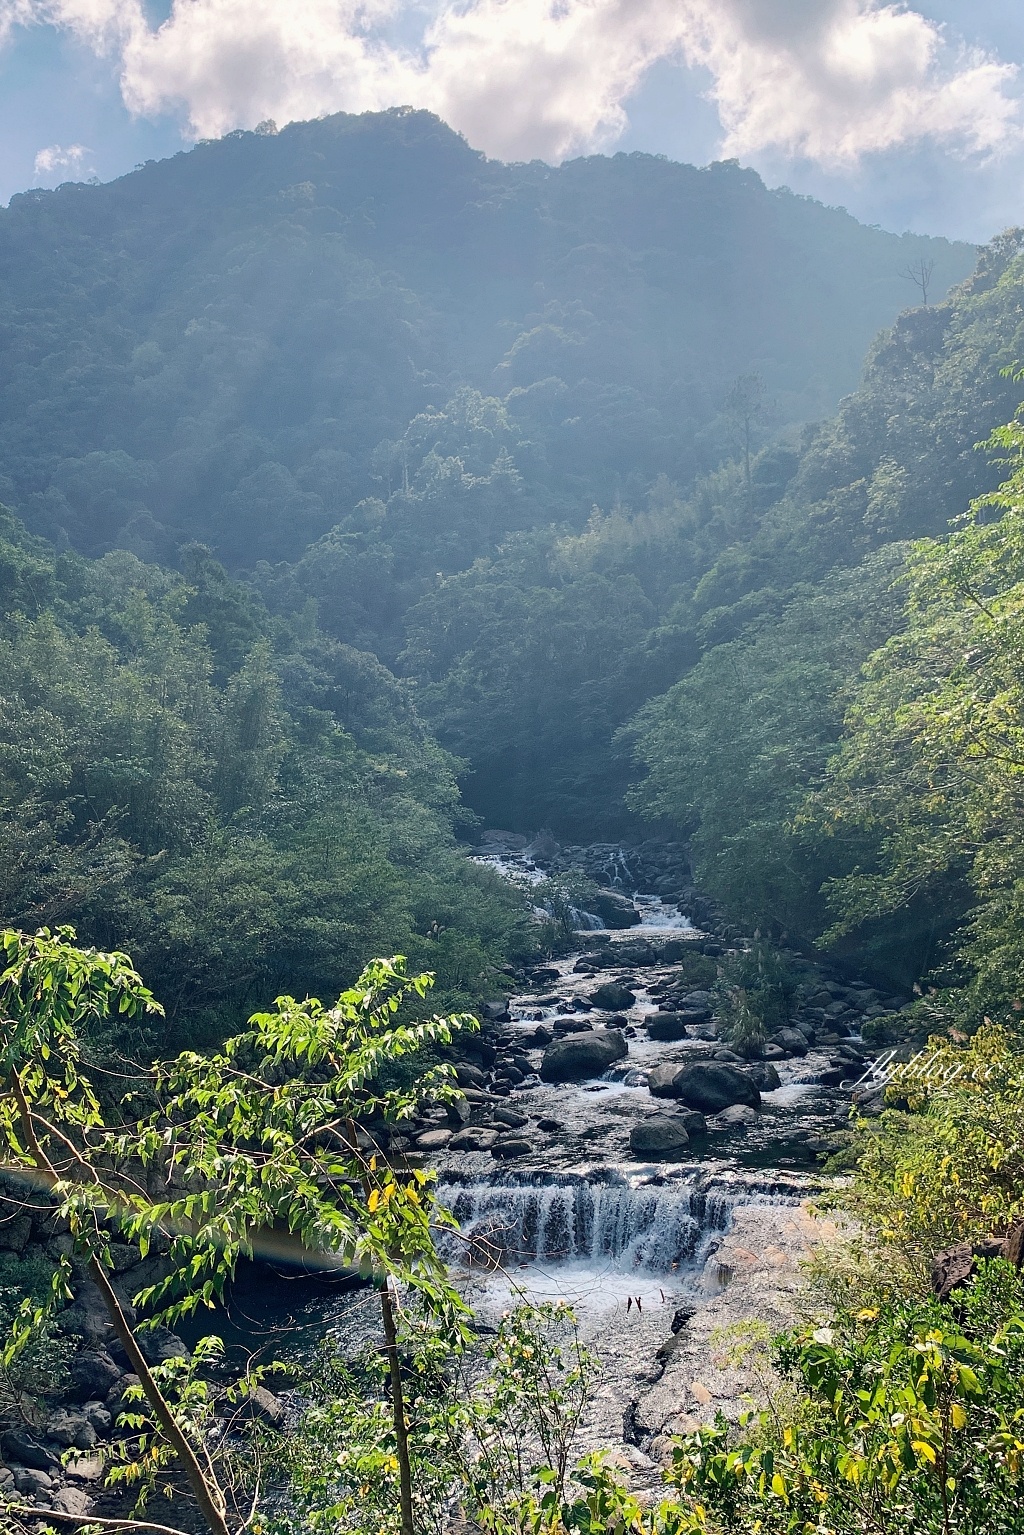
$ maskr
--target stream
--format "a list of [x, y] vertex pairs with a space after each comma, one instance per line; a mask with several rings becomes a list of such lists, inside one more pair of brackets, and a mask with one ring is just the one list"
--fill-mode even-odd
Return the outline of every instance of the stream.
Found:
[[[440, 1109], [410, 1127], [395, 1148], [436, 1168], [438, 1200], [455, 1215], [459, 1230], [438, 1232], [439, 1245], [479, 1325], [486, 1331], [519, 1299], [568, 1301], [575, 1309], [583, 1339], [601, 1359], [599, 1375], [579, 1447], [620, 1446], [636, 1472], [638, 1461], [653, 1468], [626, 1431], [644, 1397], [660, 1379], [678, 1318], [708, 1307], [730, 1284], [735, 1260], [719, 1256], [736, 1228], [742, 1232], [747, 1259], [782, 1250], [804, 1203], [821, 1185], [820, 1162], [828, 1140], [848, 1119], [851, 1089], [866, 1067], [858, 1024], [900, 1002], [810, 967], [793, 1013], [810, 1035], [804, 1053], [775, 1052], [773, 1081], [761, 1094], [759, 1108], [737, 1117], [710, 1115], [678, 1159], [645, 1157], [630, 1149], [631, 1134], [642, 1122], [685, 1106], [653, 1098], [647, 1080], [655, 1069], [723, 1058], [706, 986], [685, 993], [685, 1006], [704, 999], [702, 1021], [687, 1024], [678, 1038], [655, 1038], [696, 960], [712, 975], [729, 948], [729, 936], [702, 930], [666, 895], [631, 888], [630, 870], [620, 850], [603, 853], [631, 925], [607, 929], [598, 913], [578, 912], [578, 943], [570, 954], [533, 967], [509, 996], [487, 1009], [482, 1034], [461, 1041], [457, 1069], [465, 1097], [460, 1115]], [[377, 1330], [375, 1298], [368, 1291], [309, 1293], [308, 1285], [279, 1278], [236, 1291], [233, 1304], [240, 1336], [274, 1332], [281, 1353], [329, 1333], [347, 1350]], [[620, 1033], [626, 1052], [599, 1073], [564, 1081], [543, 1081], [541, 1068], [551, 1041], [602, 1033], [610, 1027]], [[499, 842], [477, 852], [478, 859], [528, 890], [541, 883], [547, 872], [528, 852]]]

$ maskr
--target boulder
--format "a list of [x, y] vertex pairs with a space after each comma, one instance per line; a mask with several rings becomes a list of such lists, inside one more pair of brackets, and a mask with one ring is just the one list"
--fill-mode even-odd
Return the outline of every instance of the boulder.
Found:
[[538, 1120], [538, 1129], [544, 1133], [553, 1134], [559, 1133], [564, 1130], [565, 1126], [562, 1122], [553, 1118], [547, 1117]]
[[498, 1137], [490, 1148], [492, 1157], [504, 1160], [528, 1154], [535, 1148], [532, 1140], [522, 1136], [511, 1134]]
[[448, 1129], [431, 1129], [417, 1136], [414, 1143], [417, 1151], [426, 1152], [435, 1152], [444, 1149], [450, 1142], [452, 1138], [452, 1131]]
[[627, 897], [609, 889], [601, 889], [588, 898], [589, 904], [608, 928], [621, 929], [639, 925], [642, 917], [631, 900]]
[[41, 1470], [29, 1467], [17, 1466], [14, 1470], [14, 1484], [18, 1492], [24, 1497], [37, 1501], [41, 1495], [50, 1493], [54, 1485], [53, 1480], [50, 1475]]
[[470, 1127], [454, 1135], [449, 1145], [452, 1151], [489, 1151], [498, 1137], [498, 1132], [492, 1129], [477, 1127]]
[[262, 1385], [258, 1385], [234, 1402], [223, 1397], [217, 1404], [219, 1412], [225, 1417], [252, 1420], [257, 1419], [276, 1428], [281, 1427], [285, 1421], [286, 1411], [284, 1404], [279, 1397]]
[[51, 1505], [54, 1510], [64, 1513], [77, 1519], [81, 1519], [88, 1515], [93, 1507], [93, 1500], [85, 1490], [77, 1487], [65, 1486], [53, 1496]]
[[778, 1030], [771, 1037], [769, 1042], [779, 1046], [788, 1053], [804, 1057], [808, 1051], [808, 1042], [803, 1032], [795, 1028], [786, 1027]]
[[492, 1113], [491, 1118], [493, 1123], [515, 1130], [523, 1129], [529, 1122], [528, 1116], [507, 1108], [502, 1107], [495, 1109]]
[[446, 1113], [449, 1125], [454, 1131], [468, 1124], [471, 1112], [471, 1106], [465, 1095], [460, 1095], [446, 1104]]
[[945, 1300], [956, 1290], [964, 1286], [974, 1274], [978, 1260], [1002, 1259], [1011, 1263], [1019, 1270], [1024, 1268], [1024, 1221], [1018, 1220], [1012, 1224], [1006, 1236], [983, 1239], [975, 1243], [961, 1242], [937, 1253], [932, 1261], [931, 1276], [933, 1289], [940, 1300]]
[[687, 1068], [678, 1062], [671, 1062], [658, 1065], [648, 1073], [648, 1089], [652, 1096], [659, 1098], [676, 1098], [680, 1095], [675, 1084]]
[[542, 1081], [553, 1082], [579, 1080], [602, 1075], [615, 1061], [627, 1055], [628, 1047], [623, 1035], [618, 1030], [592, 1030], [585, 1033], [570, 1035], [551, 1043], [545, 1051], [540, 1070]]
[[687, 1027], [695, 1021], [692, 1015], [675, 1012], [659, 1012], [647, 1016], [643, 1021], [650, 1039], [662, 1042], [673, 1042], [687, 1038]]
[[83, 1402], [89, 1400], [105, 1398], [122, 1373], [121, 1367], [104, 1350], [89, 1350], [80, 1353], [71, 1360], [69, 1367], [71, 1387], [67, 1394], [72, 1400]]
[[744, 1068], [744, 1072], [755, 1084], [759, 1091], [763, 1093], [773, 1091], [781, 1086], [781, 1080], [778, 1072], [770, 1061], [755, 1062]]
[[746, 1104], [735, 1104], [723, 1110], [714, 1117], [713, 1126], [718, 1129], [743, 1129], [756, 1122], [758, 1116], [756, 1110]]
[[724, 1063], [708, 1061], [685, 1066], [675, 1079], [673, 1096], [681, 1097], [690, 1107], [708, 1114], [715, 1114], [735, 1104], [744, 1104], [756, 1109], [760, 1107], [760, 1092], [746, 1072]]
[[711, 992], [703, 989], [696, 989], [682, 995], [680, 999], [680, 1005], [685, 1010], [702, 1014], [704, 1018], [710, 1017], [713, 1010], [715, 999]]
[[618, 1012], [631, 1008], [636, 999], [634, 992], [624, 985], [616, 982], [608, 982], [596, 989], [590, 996], [589, 1000], [592, 1006], [610, 1012]]
[[46, 1427], [47, 1437], [66, 1448], [74, 1448], [84, 1451], [93, 1450], [97, 1441], [97, 1431], [84, 1413], [60, 1409], [49, 1418]]
[[458, 1085], [463, 1088], [473, 1087], [480, 1088], [484, 1087], [486, 1082], [486, 1076], [482, 1069], [466, 1063], [460, 1063], [455, 1070], [455, 1075]]
[[666, 1159], [675, 1159], [685, 1154], [689, 1147], [689, 1136], [683, 1123], [675, 1116], [664, 1113], [656, 1113], [636, 1123], [630, 1132], [629, 1143], [631, 1152], [635, 1155], [657, 1160]]
[[[657, 954], [652, 945], [644, 939], [636, 938], [615, 944], [614, 957], [617, 964], [645, 968], [657, 964]], [[607, 959], [602, 956], [601, 964], [607, 964]]]
[[26, 1429], [19, 1427], [12, 1427], [5, 1431], [0, 1438], [0, 1450], [6, 1460], [42, 1472], [48, 1473], [57, 1469], [59, 1464], [56, 1456], [44, 1446]]

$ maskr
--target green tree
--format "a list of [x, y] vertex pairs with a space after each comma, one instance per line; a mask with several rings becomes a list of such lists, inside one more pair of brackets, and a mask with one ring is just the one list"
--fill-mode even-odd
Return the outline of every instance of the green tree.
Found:
[[[154, 1321], [179, 1317], [215, 1303], [242, 1257], [251, 1257], [262, 1232], [281, 1231], [301, 1253], [372, 1276], [380, 1292], [400, 1475], [402, 1535], [414, 1535], [411, 1468], [395, 1313], [395, 1281], [411, 1286], [455, 1332], [461, 1307], [433, 1246], [432, 1203], [423, 1173], [402, 1179], [378, 1159], [362, 1124], [402, 1119], [424, 1098], [454, 1092], [447, 1067], [432, 1067], [405, 1089], [381, 1086], [390, 1067], [476, 1022], [469, 1016], [404, 1021], [397, 1015], [408, 996], [424, 997], [432, 977], [408, 974], [403, 959], [375, 961], [333, 1006], [283, 997], [213, 1056], [188, 1053], [153, 1069], [137, 1118], [126, 1101], [120, 1124], [107, 1124], [85, 1069], [83, 1028], [112, 1012], [156, 1011], [158, 1006], [125, 956], [79, 948], [70, 929], [28, 937], [9, 930], [3, 936], [5, 967], [0, 977], [4, 1081], [0, 1118], [10, 1163], [42, 1181], [100, 1292], [162, 1435], [178, 1457], [203, 1516], [215, 1535], [229, 1535], [227, 1501], [186, 1422], [180, 1422], [146, 1361], [111, 1280], [110, 1233], [116, 1231], [145, 1257], [155, 1240], [166, 1246], [165, 1274], [133, 1299]], [[25, 1345], [41, 1315], [29, 1304], [8, 1343], [9, 1351]], [[67, 1282], [62, 1271], [53, 1302]]]

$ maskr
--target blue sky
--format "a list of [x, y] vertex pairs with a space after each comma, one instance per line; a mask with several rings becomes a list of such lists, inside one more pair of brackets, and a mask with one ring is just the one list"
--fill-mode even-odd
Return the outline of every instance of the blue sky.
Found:
[[97, 176], [104, 180], [237, 126], [408, 103], [437, 110], [481, 149], [504, 158], [556, 160], [592, 150], [640, 149], [698, 163], [729, 155], [755, 166], [767, 179], [845, 206], [865, 221], [982, 241], [1024, 215], [1024, 14], [1018, 0], [925, 0], [911, 6], [863, 0], [168, 0], [160, 10], [143, 0], [0, 0], [0, 199], [32, 186]]

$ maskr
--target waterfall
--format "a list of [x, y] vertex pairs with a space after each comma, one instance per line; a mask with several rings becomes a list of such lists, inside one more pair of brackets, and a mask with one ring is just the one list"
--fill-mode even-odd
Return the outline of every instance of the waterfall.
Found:
[[541, 1260], [548, 1263], [583, 1261], [629, 1272], [671, 1273], [698, 1262], [710, 1238], [727, 1230], [736, 1196], [692, 1183], [675, 1182], [658, 1187], [633, 1188], [623, 1180], [594, 1181], [581, 1178], [505, 1174], [489, 1180], [443, 1183], [437, 1188], [437, 1200], [454, 1214], [460, 1232], [439, 1232], [439, 1246], [447, 1261], [492, 1267]]

